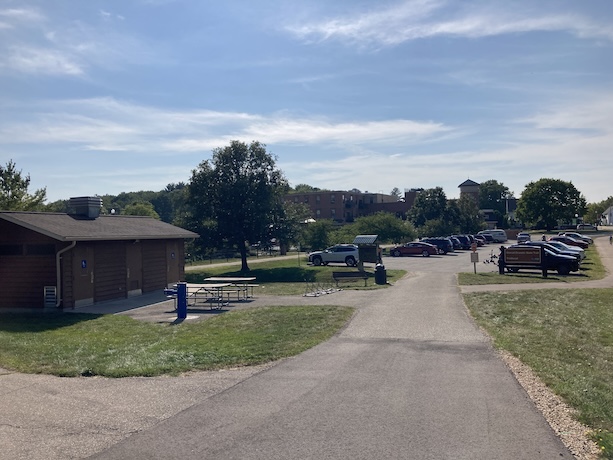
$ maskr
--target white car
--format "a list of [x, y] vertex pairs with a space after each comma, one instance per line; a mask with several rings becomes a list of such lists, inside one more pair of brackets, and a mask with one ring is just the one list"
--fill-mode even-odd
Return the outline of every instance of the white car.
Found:
[[526, 242], [527, 241], [531, 241], [531, 236], [529, 233], [525, 232], [522, 232], [518, 233], [516, 238], [518, 243]]
[[321, 251], [316, 251], [309, 253], [309, 262], [316, 266], [325, 265], [332, 263], [343, 263], [351, 267], [356, 265], [359, 259], [359, 255], [358, 246], [353, 244], [338, 244]]
[[562, 242], [556, 241], [548, 241], [547, 243], [555, 247], [560, 250], [568, 252], [577, 253], [579, 256], [581, 260], [585, 259], [585, 251], [581, 248], [574, 246], [568, 245]]
[[488, 230], [484, 230], [477, 233], [480, 235], [491, 235], [493, 238], [495, 242], [499, 242], [503, 243], [507, 241], [507, 236], [505, 230], [501, 229], [490, 229]]

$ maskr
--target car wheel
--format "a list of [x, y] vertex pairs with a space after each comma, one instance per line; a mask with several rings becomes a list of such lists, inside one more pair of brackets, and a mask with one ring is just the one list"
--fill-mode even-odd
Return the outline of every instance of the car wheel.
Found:
[[437, 251], [438, 254], [441, 255], [445, 254], [446, 253], [445, 250], [441, 249], [443, 248], [438, 248]]
[[429, 257], [430, 255], [429, 251], [427, 250], [423, 250], [422, 252], [422, 256], [425, 257]]
[[396, 250], [392, 252], [392, 256], [395, 257], [400, 257], [401, 255], [401, 254], [399, 250]]
[[356, 265], [356, 261], [355, 261], [354, 257], [350, 256], [345, 259], [346, 266], [352, 267]]
[[314, 257], [313, 260], [313, 265], [318, 266], [320, 266], [322, 264], [322, 260], [321, 257]]
[[558, 267], [557, 271], [559, 275], [563, 275], [564, 276], [569, 274], [570, 272], [570, 267], [567, 265], [560, 265], [562, 266]]

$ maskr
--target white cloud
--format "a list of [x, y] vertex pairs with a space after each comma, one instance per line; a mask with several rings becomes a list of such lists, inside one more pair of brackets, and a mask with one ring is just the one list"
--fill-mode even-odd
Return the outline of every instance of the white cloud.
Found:
[[0, 9], [0, 20], [5, 21], [12, 23], [37, 23], [42, 21], [46, 18], [36, 9], [32, 8], [19, 8], [17, 9]]
[[88, 150], [120, 150], [172, 152], [188, 152], [208, 150], [225, 144], [232, 139], [240, 139], [248, 142], [258, 140], [267, 144], [322, 144], [357, 145], [365, 143], [390, 144], [401, 142], [408, 144], [415, 144], [435, 137], [449, 134], [453, 129], [440, 123], [403, 120], [337, 122], [323, 119], [291, 118], [287, 114], [266, 116], [235, 112], [221, 112], [202, 110], [187, 111], [165, 110], [119, 102], [111, 97], [85, 100], [56, 101], [34, 108], [38, 114], [28, 122], [6, 121], [0, 129], [0, 143], [49, 144], [65, 143], [84, 144]]
[[17, 46], [8, 50], [8, 54], [4, 58], [0, 58], [0, 67], [4, 67], [21, 72], [29, 74], [64, 75], [78, 76], [84, 74], [83, 67], [70, 56], [59, 50], [44, 48], [35, 48], [23, 46]]
[[601, 38], [613, 41], [613, 26], [608, 22], [601, 22], [577, 15], [566, 14], [562, 15], [545, 12], [521, 12], [519, 7], [513, 10], [497, 10], [489, 3], [483, 4], [478, 2], [460, 3], [436, 0], [408, 0], [382, 10], [378, 9], [362, 14], [304, 23], [285, 27], [291, 33], [304, 40], [317, 41], [336, 39], [365, 46], [393, 46], [407, 41], [439, 36], [451, 36], [473, 38], [539, 31], [554, 32], [558, 31], [571, 33], [581, 38]]
[[562, 105], [550, 108], [535, 115], [518, 120], [518, 122], [530, 124], [541, 130], [581, 130], [604, 133], [612, 133], [611, 121], [613, 118], [613, 94], [602, 94], [596, 99], [591, 98], [568, 105]]

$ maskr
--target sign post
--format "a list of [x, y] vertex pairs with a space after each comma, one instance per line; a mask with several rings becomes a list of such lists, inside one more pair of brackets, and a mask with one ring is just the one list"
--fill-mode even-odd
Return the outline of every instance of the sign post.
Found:
[[474, 272], [476, 275], [476, 265], [479, 261], [479, 257], [477, 252], [477, 245], [476, 243], [472, 243], [471, 246], [472, 253], [470, 254], [471, 258], [471, 261], [474, 265]]

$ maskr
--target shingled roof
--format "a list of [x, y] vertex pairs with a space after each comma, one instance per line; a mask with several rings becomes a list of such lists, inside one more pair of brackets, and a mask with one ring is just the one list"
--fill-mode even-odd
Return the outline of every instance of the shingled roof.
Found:
[[199, 238], [198, 234], [150, 217], [138, 216], [102, 215], [94, 219], [90, 219], [62, 213], [28, 212], [22, 212], [0, 211], [0, 218], [20, 226], [45, 235], [60, 241], [96, 241], [144, 239], [186, 239]]
[[474, 186], [479, 186], [480, 184], [476, 182], [469, 179], [466, 180], [457, 187]]

